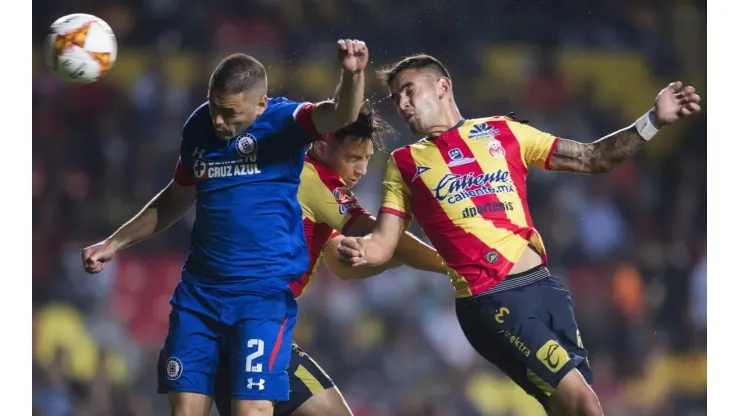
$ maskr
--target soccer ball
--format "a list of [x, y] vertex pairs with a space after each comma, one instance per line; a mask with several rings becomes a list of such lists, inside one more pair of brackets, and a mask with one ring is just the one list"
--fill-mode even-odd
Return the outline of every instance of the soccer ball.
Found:
[[60, 76], [66, 81], [85, 84], [100, 80], [113, 66], [117, 57], [117, 43], [114, 33], [106, 22], [95, 16], [87, 14], [72, 14], [60, 18], [51, 25], [46, 45], [46, 60], [48, 65]]

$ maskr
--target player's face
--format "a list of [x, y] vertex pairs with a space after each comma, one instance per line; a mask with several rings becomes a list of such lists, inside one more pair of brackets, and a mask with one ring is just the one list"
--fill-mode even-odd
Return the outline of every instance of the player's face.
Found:
[[221, 94], [216, 92], [209, 95], [209, 109], [212, 119], [215, 132], [220, 139], [227, 140], [231, 139], [244, 130], [251, 126], [258, 116], [263, 113], [267, 105], [267, 97], [261, 92], [245, 92], [237, 94]]
[[374, 152], [372, 142], [370, 139], [363, 140], [353, 137], [348, 137], [338, 143], [315, 143], [325, 147], [325, 159], [328, 167], [339, 174], [340, 176], [349, 187], [354, 187], [367, 172], [368, 163]]
[[416, 69], [407, 69], [398, 74], [390, 86], [391, 97], [408, 126], [415, 134], [426, 135], [436, 122], [441, 119], [443, 99], [449, 95], [449, 81], [445, 78], [438, 77], [434, 72]]

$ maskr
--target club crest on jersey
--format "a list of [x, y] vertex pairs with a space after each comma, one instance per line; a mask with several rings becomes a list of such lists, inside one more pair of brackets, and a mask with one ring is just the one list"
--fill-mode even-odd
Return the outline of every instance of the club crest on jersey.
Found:
[[356, 197], [352, 191], [346, 187], [337, 187], [332, 192], [334, 197], [339, 204], [347, 204], [358, 201]]
[[339, 214], [343, 215], [353, 208], [359, 207], [359, 202], [354, 194], [351, 190], [346, 187], [337, 187], [332, 192], [335, 199], [339, 205]]
[[488, 152], [491, 157], [498, 158], [502, 158], [506, 156], [506, 152], [502, 145], [500, 141], [495, 138], [487, 142], [487, 146]]
[[474, 162], [475, 158], [464, 157], [462, 151], [458, 148], [454, 148], [450, 150], [449, 149], [448, 154], [451, 160], [447, 165], [449, 167], [453, 167], [462, 165]]
[[468, 137], [475, 140], [485, 139], [490, 137], [494, 137], [500, 133], [500, 131], [486, 123], [480, 123], [474, 125], [470, 131]]
[[241, 135], [236, 139], [236, 143], [235, 147], [236, 151], [240, 156], [245, 157], [249, 156], [255, 153], [257, 149], [257, 140], [251, 133], [246, 133]]

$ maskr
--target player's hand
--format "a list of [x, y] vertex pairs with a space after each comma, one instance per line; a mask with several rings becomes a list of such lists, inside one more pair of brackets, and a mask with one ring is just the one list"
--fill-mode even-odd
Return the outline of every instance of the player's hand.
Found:
[[367, 67], [369, 56], [368, 50], [364, 42], [356, 40], [343, 39], [338, 41], [338, 58], [344, 70], [353, 73], [358, 73], [363, 71]]
[[685, 118], [702, 110], [699, 104], [702, 98], [697, 94], [694, 86], [689, 86], [683, 87], [681, 80], [670, 84], [657, 95], [655, 102], [655, 115], [656, 121], [661, 127], [675, 122], [682, 118]]
[[365, 252], [364, 239], [357, 237], [345, 237], [340, 242], [338, 249], [340, 262], [347, 265], [355, 267], [356, 266], [360, 266], [367, 263], [367, 259], [365, 257]]
[[111, 242], [107, 241], [104, 241], [82, 249], [82, 261], [85, 272], [93, 274], [101, 272], [104, 269], [105, 263], [109, 262], [114, 256], [116, 254], [117, 250]]

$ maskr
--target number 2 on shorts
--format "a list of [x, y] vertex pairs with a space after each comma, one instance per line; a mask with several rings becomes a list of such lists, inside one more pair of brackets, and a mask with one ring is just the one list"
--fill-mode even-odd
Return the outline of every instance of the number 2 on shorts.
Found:
[[262, 356], [264, 352], [264, 344], [263, 340], [259, 339], [249, 339], [246, 346], [250, 349], [256, 346], [256, 350], [248, 355], [247, 354], [246, 361], [246, 372], [262, 372], [262, 364], [260, 363], [252, 364], [254, 360]]

